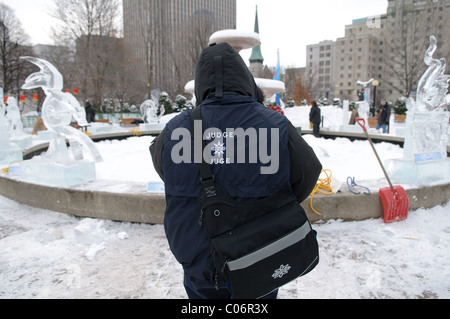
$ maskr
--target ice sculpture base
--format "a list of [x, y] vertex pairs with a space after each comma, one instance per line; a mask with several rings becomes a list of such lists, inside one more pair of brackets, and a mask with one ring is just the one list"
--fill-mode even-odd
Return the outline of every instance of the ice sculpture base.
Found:
[[117, 133], [122, 131], [121, 128], [118, 127], [113, 125], [107, 124], [101, 124], [101, 122], [99, 126], [99, 124], [93, 124], [89, 127], [87, 129], [88, 133], [91, 133], [92, 135], [109, 134]]
[[41, 131], [37, 132], [37, 135], [40, 140], [49, 141], [50, 141], [51, 135], [50, 131], [46, 130], [45, 131]]
[[22, 161], [23, 159], [23, 155], [22, 150], [18, 145], [11, 143], [7, 143], [4, 145], [5, 144], [0, 145], [0, 166], [4, 166], [6, 167], [10, 165], [12, 163], [18, 161]]
[[95, 162], [84, 161], [67, 163], [57, 163], [46, 160], [36, 160], [34, 159], [18, 164], [18, 175], [20, 179], [32, 183], [44, 184], [59, 187], [72, 187], [78, 185], [87, 183], [95, 180], [96, 178]]
[[165, 126], [165, 124], [155, 123], [147, 123], [145, 124], [140, 124], [140, 130], [145, 131], [143, 132], [152, 131], [160, 131], [164, 130]]
[[16, 144], [23, 149], [27, 149], [31, 147], [33, 142], [33, 140], [32, 136], [24, 135], [23, 136], [13, 137], [10, 138], [10, 142]]
[[362, 126], [356, 125], [344, 125], [340, 126], [340, 132], [351, 133], [355, 133], [362, 134], [364, 133], [361, 127]]
[[432, 183], [449, 182], [450, 180], [450, 158], [445, 158], [445, 159], [437, 161], [421, 163], [417, 163], [416, 161], [412, 161], [396, 159], [386, 161], [386, 167], [389, 175], [394, 183], [400, 183], [414, 185], [427, 185]]
[[165, 184], [160, 182], [149, 182], [147, 191], [150, 193], [163, 194], [165, 193]]

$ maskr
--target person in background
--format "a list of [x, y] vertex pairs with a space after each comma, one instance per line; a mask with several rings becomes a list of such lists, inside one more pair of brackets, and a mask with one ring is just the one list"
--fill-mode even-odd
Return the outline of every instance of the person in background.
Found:
[[90, 123], [95, 122], [95, 117], [96, 113], [95, 109], [94, 109], [89, 101], [86, 101], [85, 105], [86, 117], [87, 122]]
[[313, 133], [315, 137], [319, 138], [320, 136], [320, 131], [321, 115], [321, 111], [319, 107], [318, 106], [316, 101], [312, 101], [312, 107], [310, 113], [310, 122], [312, 123], [313, 129]]
[[383, 133], [386, 134], [388, 133], [388, 128], [390, 120], [392, 107], [387, 103], [386, 99], [381, 101], [381, 106], [378, 107], [377, 111], [378, 123], [376, 127], [377, 131], [378, 130], [382, 127], [383, 129]]

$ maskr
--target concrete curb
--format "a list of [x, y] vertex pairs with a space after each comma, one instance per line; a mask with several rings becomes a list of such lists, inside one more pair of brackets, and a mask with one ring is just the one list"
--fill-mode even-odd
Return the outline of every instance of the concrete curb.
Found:
[[[0, 175], [0, 195], [23, 204], [38, 208], [69, 214], [84, 218], [95, 218], [126, 222], [153, 224], [163, 224], [166, 205], [164, 195], [151, 194], [146, 192], [147, 187], [144, 183], [101, 181], [94, 183], [100, 183], [108, 189], [108, 183], [122, 190], [120, 193], [114, 192], [101, 192], [94, 189], [90, 190], [88, 185], [82, 189], [78, 187], [68, 189], [27, 183], [6, 177]], [[312, 222], [341, 219], [347, 221], [360, 221], [373, 218], [383, 218], [383, 208], [378, 192], [367, 195], [355, 195], [347, 192], [328, 196], [320, 194], [315, 195], [313, 203], [314, 208], [323, 213], [323, 217], [318, 215], [310, 208], [310, 199], [301, 204]], [[422, 208], [429, 208], [446, 204], [449, 200], [450, 184], [422, 187], [406, 190], [410, 201], [410, 210], [412, 211]], [[343, 137], [353, 139], [367, 139], [363, 134], [359, 134], [332, 132], [324, 132], [327, 138]], [[118, 139], [125, 139], [135, 135], [130, 133], [107, 134], [92, 137], [93, 140]], [[27, 150], [24, 154], [24, 159], [28, 159], [48, 149], [48, 142]], [[372, 136], [376, 140], [399, 144], [403, 143], [403, 138], [384, 136]], [[143, 135], [158, 135], [160, 132], [144, 132]]]
[[[165, 204], [165, 196], [146, 193], [118, 193], [100, 192], [91, 190], [59, 188], [27, 183], [4, 177], [0, 177], [0, 195], [23, 204], [38, 208], [69, 214], [84, 218], [95, 218], [126, 222], [153, 224], [162, 224], [164, 219]], [[378, 192], [370, 195], [354, 195], [350, 193], [339, 193], [329, 196], [319, 194], [314, 197], [313, 205], [319, 211], [324, 213], [322, 217], [314, 213], [310, 207], [309, 199], [302, 204], [312, 222], [340, 219], [347, 221], [360, 221], [373, 218], [377, 219], [383, 217], [383, 209]], [[410, 210], [412, 211], [422, 208], [431, 208], [449, 202], [450, 184], [446, 184], [406, 190], [410, 201]], [[135, 189], [145, 190], [146, 184], [133, 184], [130, 189]], [[116, 181], [110, 183], [116, 185]]]

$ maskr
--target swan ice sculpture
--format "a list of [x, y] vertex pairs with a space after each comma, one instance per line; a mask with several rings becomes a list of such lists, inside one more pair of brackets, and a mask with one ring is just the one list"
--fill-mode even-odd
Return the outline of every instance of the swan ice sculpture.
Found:
[[422, 154], [427, 154], [431, 161], [436, 158], [445, 160], [447, 158], [448, 124], [449, 115], [447, 111], [446, 98], [450, 77], [444, 74], [446, 67], [446, 61], [444, 58], [440, 59], [434, 59], [433, 56], [437, 48], [437, 41], [435, 37], [431, 35], [430, 40], [430, 45], [425, 55], [424, 61], [428, 68], [421, 78], [418, 85], [416, 100], [410, 97], [407, 101], [407, 106], [408, 110], [406, 123], [407, 133], [405, 139], [404, 154], [404, 158], [408, 160], [413, 160]]
[[80, 126], [87, 126], [86, 115], [84, 108], [78, 102], [72, 94], [63, 92], [63, 78], [59, 71], [50, 63], [45, 60], [32, 57], [21, 57], [21, 58], [34, 64], [40, 68], [40, 72], [31, 74], [25, 81], [22, 89], [26, 90], [42, 88], [47, 96], [42, 107], [42, 118], [45, 125], [49, 131], [53, 133], [47, 154], [47, 158], [59, 162], [65, 163], [71, 161], [70, 155], [67, 148], [65, 140], [67, 137], [73, 150], [75, 160], [83, 159], [83, 148], [87, 149], [95, 162], [101, 162], [102, 158], [95, 145], [90, 138], [80, 131], [70, 126], [73, 117]]
[[420, 112], [430, 112], [443, 110], [442, 106], [446, 103], [446, 95], [448, 90], [450, 75], [445, 75], [446, 67], [446, 62], [445, 58], [438, 59], [434, 59], [433, 56], [437, 48], [437, 41], [435, 36], [430, 36], [430, 45], [426, 53], [424, 60], [425, 64], [429, 67], [422, 77], [418, 84], [417, 97], [417, 102], [415, 102], [410, 98], [408, 110], [414, 110]]

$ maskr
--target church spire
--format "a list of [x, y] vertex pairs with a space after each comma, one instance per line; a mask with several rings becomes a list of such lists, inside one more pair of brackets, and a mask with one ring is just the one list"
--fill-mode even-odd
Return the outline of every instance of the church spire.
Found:
[[[263, 63], [264, 61], [264, 59], [261, 52], [261, 47], [259, 46], [253, 48], [251, 57], [249, 59], [251, 63], [254, 62], [258, 62]], [[256, 10], [255, 27], [254, 32], [259, 34], [259, 25], [258, 12], [258, 8], [256, 5]]]

